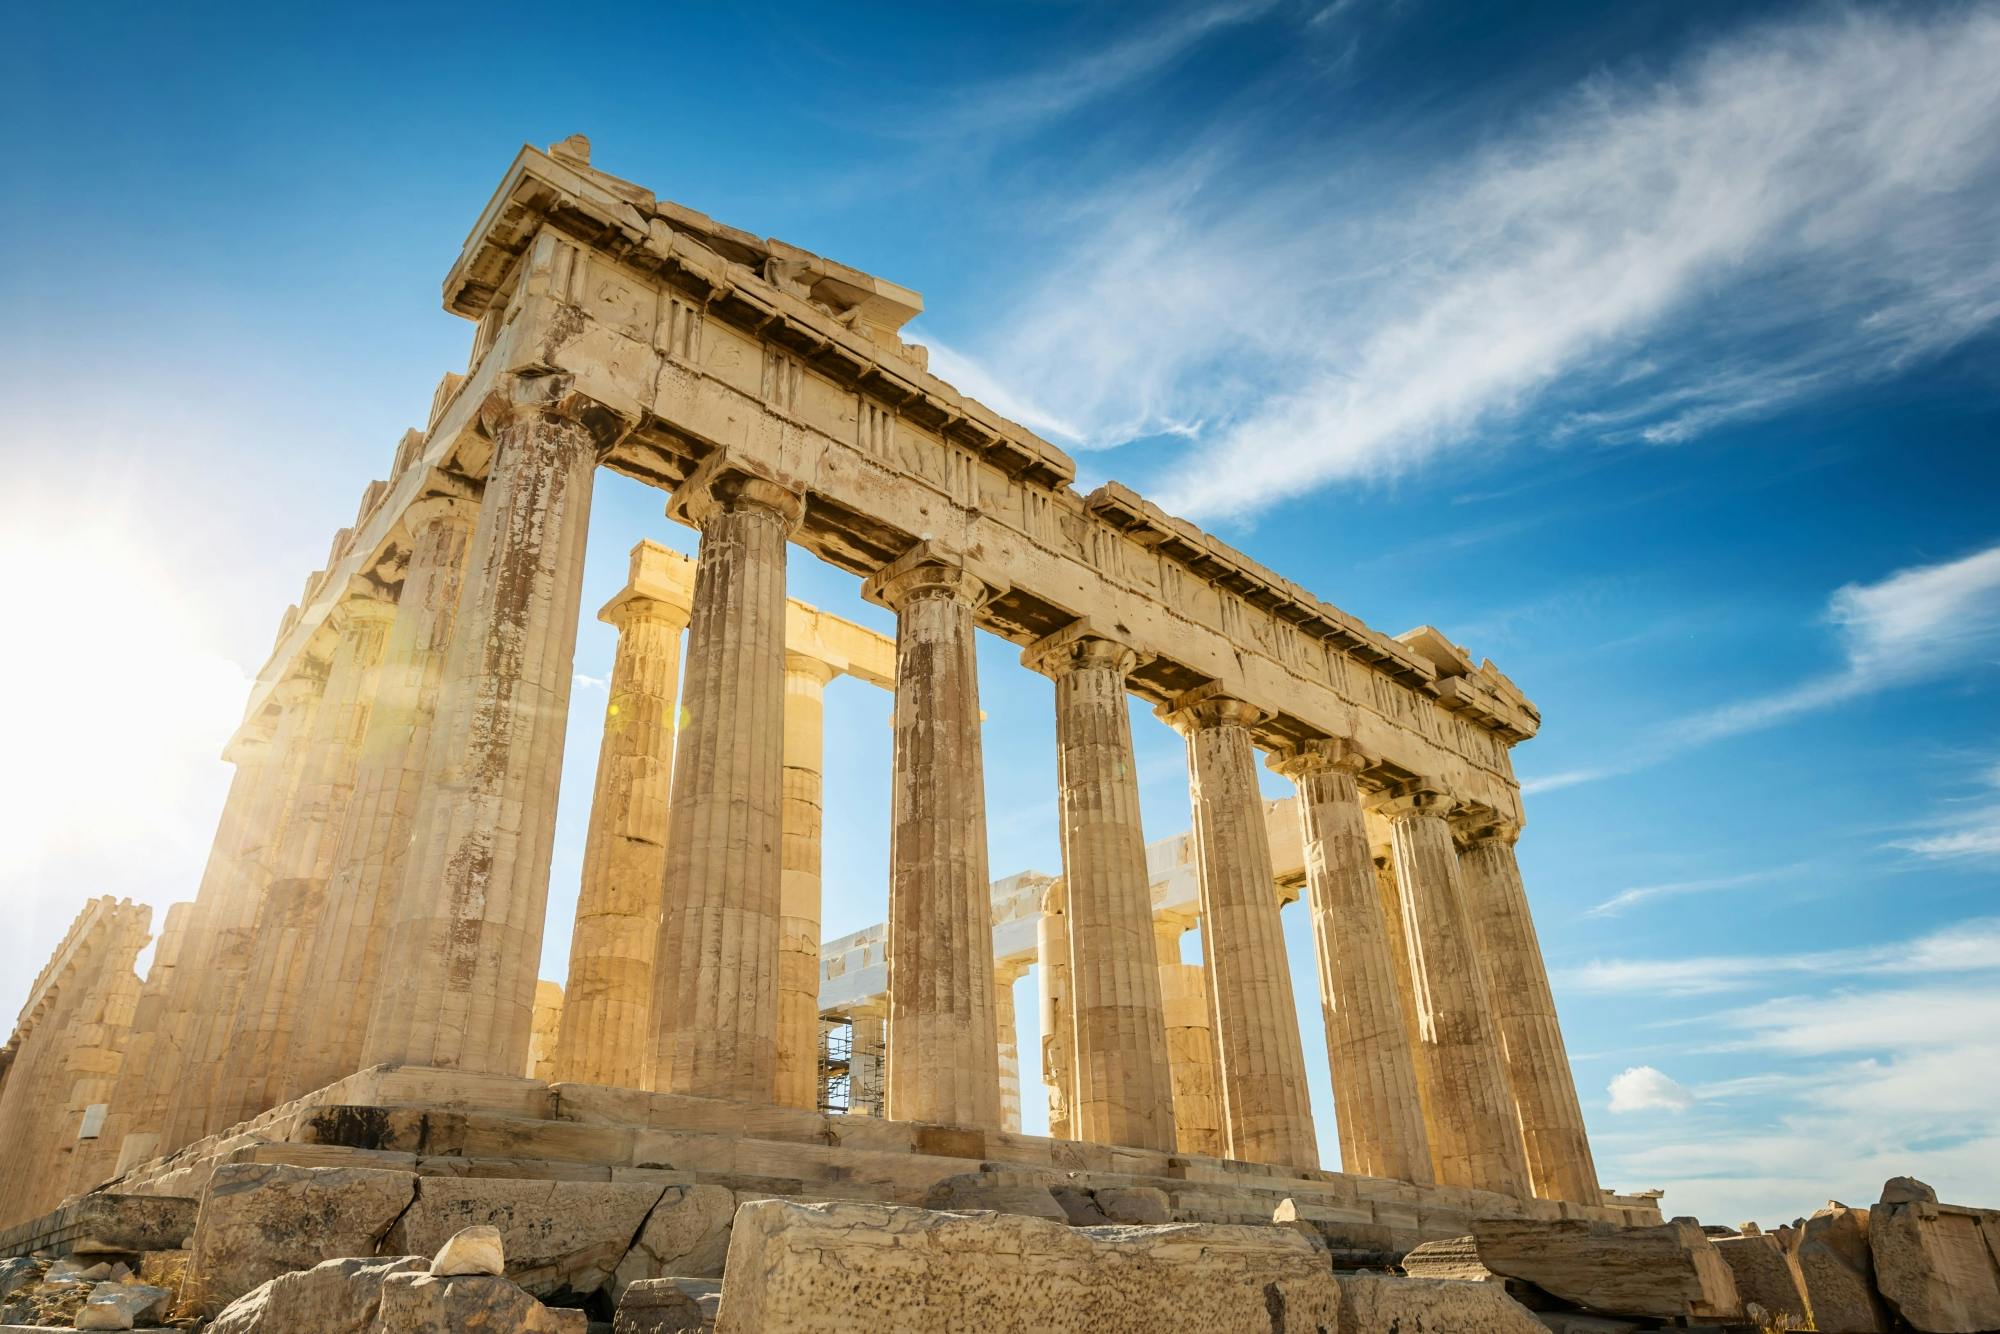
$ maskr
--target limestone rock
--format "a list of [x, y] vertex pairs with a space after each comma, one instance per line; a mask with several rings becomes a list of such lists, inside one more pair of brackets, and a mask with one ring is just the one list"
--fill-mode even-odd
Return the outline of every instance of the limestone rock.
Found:
[[989, 1210], [1000, 1213], [1033, 1217], [1066, 1223], [1069, 1217], [1046, 1185], [1010, 1182], [991, 1173], [967, 1173], [945, 1179], [934, 1184], [924, 1196], [923, 1207], [931, 1210], [952, 1211]]
[[414, 1198], [416, 1177], [408, 1173], [360, 1168], [306, 1168], [268, 1164], [226, 1164], [218, 1168], [200, 1205], [182, 1308], [212, 1316], [232, 1301], [282, 1273], [309, 1269], [327, 1257], [373, 1255], [381, 1238]]
[[1383, 1330], [1408, 1334], [1548, 1334], [1547, 1328], [1496, 1284], [1438, 1279], [1402, 1278], [1385, 1275], [1337, 1275], [1340, 1298], [1338, 1334], [1380, 1334]]
[[1868, 1233], [1868, 1213], [1831, 1202], [1800, 1225], [1793, 1250], [1811, 1316], [1818, 1334], [1881, 1334], [1888, 1329], [1888, 1318], [1876, 1293]]
[[2000, 1213], [1940, 1204], [1917, 1197], [1906, 1203], [1880, 1203], [1870, 1210], [1867, 1231], [1877, 1289], [1886, 1302], [1908, 1325], [1924, 1334], [1959, 1334], [2000, 1329]]
[[1480, 1262], [1475, 1240], [1470, 1236], [1422, 1243], [1408, 1252], [1401, 1263], [1405, 1273], [1412, 1278], [1485, 1282], [1504, 1282], [1501, 1276], [1488, 1269]]
[[728, 1250], [731, 1224], [737, 1207], [732, 1192], [715, 1184], [669, 1187], [647, 1217], [628, 1253], [615, 1269], [612, 1281], [613, 1299], [621, 1302], [628, 1286], [637, 1281], [670, 1277], [721, 1278]]
[[379, 1312], [369, 1334], [562, 1334], [587, 1334], [589, 1321], [583, 1310], [548, 1308], [506, 1278], [494, 1276], [440, 1276], [406, 1272], [389, 1275], [382, 1284]]
[[141, 1325], [154, 1326], [164, 1322], [174, 1296], [166, 1289], [136, 1283], [104, 1282], [96, 1285], [77, 1314], [75, 1323], [78, 1330], [129, 1330]]
[[1786, 1317], [1802, 1328], [1808, 1318], [1803, 1283], [1794, 1257], [1786, 1251], [1777, 1238], [1759, 1233], [1716, 1239], [1712, 1243], [1731, 1271], [1741, 1302], [1759, 1304], [1769, 1315]]
[[230, 1304], [208, 1328], [207, 1334], [289, 1334], [308, 1330], [315, 1334], [367, 1334], [375, 1325], [384, 1281], [394, 1273], [426, 1273], [429, 1261], [418, 1256], [387, 1258], [348, 1258], [328, 1260], [308, 1269], [278, 1276]]
[[1884, 1185], [1879, 1202], [1885, 1205], [1919, 1202], [1937, 1204], [1938, 1197], [1934, 1189], [1926, 1183], [1912, 1177], [1898, 1176], [1889, 1179]]
[[1477, 1220], [1471, 1226], [1479, 1262], [1495, 1273], [1533, 1283], [1559, 1298], [1602, 1314], [1640, 1316], [1726, 1318], [1740, 1314], [1741, 1307], [1730, 1270], [1698, 1226], [1683, 1222], [1624, 1229], [1579, 1221]]
[[719, 1334], [784, 1330], [791, 1334], [917, 1334], [933, 1330], [1119, 1334], [1185, 1329], [1225, 1334], [1302, 1334], [1336, 1328], [1340, 1296], [1322, 1252], [1298, 1234], [1277, 1228], [1184, 1224], [1155, 1228], [1072, 1228], [1060, 1222], [1009, 1214], [968, 1215], [882, 1205], [758, 1200], [741, 1206], [732, 1231], [726, 1292], [717, 1326]]
[[504, 1276], [506, 1264], [502, 1238], [498, 1229], [489, 1225], [478, 1225], [463, 1229], [449, 1238], [430, 1263], [429, 1272], [441, 1276], [484, 1275]]
[[1294, 1198], [1285, 1198], [1273, 1209], [1272, 1222], [1315, 1238], [1332, 1253], [1336, 1267], [1388, 1266], [1395, 1263], [1398, 1254], [1392, 1230], [1388, 1225], [1375, 1223], [1372, 1209], [1368, 1205], [1349, 1206], [1303, 1203]]
[[713, 1329], [720, 1298], [720, 1284], [707, 1280], [680, 1278], [660, 1278], [637, 1281], [628, 1287], [618, 1303], [612, 1334], [692, 1334]]
[[483, 1225], [497, 1229], [503, 1242], [507, 1277], [535, 1296], [593, 1293], [605, 1285], [664, 1191], [658, 1184], [485, 1178], [423, 1177], [410, 1206], [385, 1239], [383, 1249], [399, 1253], [435, 1253], [464, 1228]]
[[1169, 1200], [1164, 1191], [1149, 1187], [1106, 1187], [1095, 1191], [1096, 1206], [1116, 1225], [1164, 1225], [1173, 1221]]
[[1083, 1188], [1071, 1186], [1050, 1187], [1050, 1192], [1072, 1226], [1087, 1227], [1113, 1225], [1113, 1220], [1099, 1207], [1095, 1192]]
[[41, 1279], [44, 1269], [42, 1264], [30, 1257], [21, 1256], [0, 1260], [0, 1300], [4, 1300], [20, 1289]]

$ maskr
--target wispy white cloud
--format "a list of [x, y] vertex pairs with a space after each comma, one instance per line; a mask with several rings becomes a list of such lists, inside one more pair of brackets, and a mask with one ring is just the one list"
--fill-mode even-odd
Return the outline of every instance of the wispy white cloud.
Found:
[[1637, 904], [1654, 899], [1731, 890], [1793, 876], [1807, 869], [1807, 863], [1791, 865], [1718, 877], [1699, 878], [1637, 886], [1624, 889], [1587, 910], [1585, 915], [1592, 917], [1614, 916]]
[[2000, 763], [1985, 768], [1979, 776], [1980, 796], [1970, 803], [1960, 802], [1921, 822], [1918, 827], [1931, 831], [1891, 842], [1888, 846], [1934, 860], [1960, 860], [2000, 856], [2000, 800], [1995, 800], [1994, 791], [2000, 789]]
[[1989, 326], [2000, 314], [2000, 255], [1989, 242], [2000, 213], [2000, 81], [2000, 11], [1974, 5], [1934, 13], [1817, 11], [1807, 20], [1744, 30], [1656, 81], [1600, 79], [1412, 188], [1345, 155], [1274, 163], [1255, 123], [1235, 126], [1065, 220], [1075, 237], [1067, 256], [1024, 292], [1017, 315], [965, 350], [1006, 383], [1032, 385], [1045, 412], [1101, 446], [1176, 429], [1201, 441], [1157, 491], [1169, 506], [1198, 515], [1239, 514], [1333, 481], [1382, 477], [1482, 441], [1554, 390], [1561, 401], [1591, 396], [1629, 438], [1667, 443], [1856, 379], [1887, 375]]
[[608, 690], [608, 680], [582, 673], [575, 673], [572, 680], [573, 688], [580, 690]]
[[1694, 1095], [1685, 1087], [1650, 1064], [1625, 1069], [1608, 1082], [1609, 1110], [1615, 1113], [1629, 1113], [1653, 1110], [1684, 1111], [1695, 1105]]
[[1917, 974], [1973, 973], [2000, 970], [2000, 917], [1966, 920], [1910, 940], [1866, 947], [1763, 955], [1717, 955], [1645, 960], [1619, 959], [1597, 960], [1560, 972], [1561, 985], [1580, 992], [1599, 993], [1633, 992], [1683, 996], [1721, 993], [1764, 985], [1782, 985], [1785, 978], [1807, 976], [1887, 976]]

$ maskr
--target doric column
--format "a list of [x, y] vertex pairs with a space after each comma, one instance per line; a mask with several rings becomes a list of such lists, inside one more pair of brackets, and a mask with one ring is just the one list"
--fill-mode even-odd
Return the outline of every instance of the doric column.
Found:
[[1430, 1067], [1425, 1081], [1434, 1164], [1439, 1183], [1526, 1197], [1528, 1185], [1519, 1127], [1503, 1069], [1498, 1034], [1465, 909], [1465, 893], [1447, 817], [1452, 801], [1427, 788], [1386, 801], [1410, 958], [1420, 1058]]
[[[326, 682], [326, 663], [304, 658], [272, 690], [279, 714], [254, 801], [246, 814], [235, 854], [219, 863], [212, 855], [200, 897], [208, 897], [207, 874], [216, 874], [222, 882], [213, 896], [215, 910], [208, 918], [188, 1037], [160, 1149], [169, 1153], [228, 1124], [215, 1120], [220, 1082], [215, 1076], [227, 1059], [228, 1043], [251, 958], [254, 929], [284, 823], [309, 752], [309, 743]], [[185, 1079], [185, 1070], [207, 1071], [206, 1079]]]
[[882, 1117], [885, 1097], [886, 1016], [878, 1004], [850, 1010], [849, 1114]]
[[1398, 1013], [1406, 1046], [1409, 1051], [1431, 1157], [1433, 1182], [1441, 1179], [1437, 1154], [1438, 1138], [1433, 1129], [1428, 1086], [1430, 1064], [1423, 1051], [1416, 1016], [1416, 1002], [1411, 970], [1411, 956], [1387, 824], [1377, 813], [1371, 820], [1370, 838], [1377, 893], [1388, 938], [1398, 1001]]
[[1001, 1129], [1018, 1134], [1022, 1129], [1017, 1020], [1013, 986], [1026, 972], [1028, 965], [1026, 961], [996, 963], [994, 976], [995, 996], [995, 1020], [1001, 1106]]
[[151, 1103], [149, 1089], [161, 1054], [178, 1050], [167, 1038], [168, 1004], [177, 991], [189, 923], [197, 913], [194, 903], [182, 902], [169, 906], [134, 1013], [129, 1038], [109, 1100], [109, 1110], [92, 1157], [100, 1169], [98, 1180], [122, 1173], [127, 1167], [152, 1157], [158, 1149], [158, 1108]]
[[1318, 1155], [1270, 854], [1250, 727], [1262, 718], [1259, 710], [1209, 685], [1175, 699], [1167, 717], [1187, 740], [1204, 952], [1209, 981], [1230, 1157], [1303, 1169], [1318, 1167]]
[[410, 551], [369, 714], [352, 799], [327, 876], [326, 904], [312, 945], [299, 1005], [289, 1082], [292, 1097], [324, 1086], [359, 1070], [366, 1031], [383, 985], [382, 970], [416, 812], [432, 750], [438, 696], [457, 618], [468, 553], [479, 508], [467, 484], [440, 477], [433, 484], [442, 491], [413, 501], [402, 517]]
[[1075, 1035], [1071, 1009], [1070, 960], [1065, 881], [1057, 878], [1045, 892], [1037, 925], [1037, 955], [1040, 1003], [1041, 1072], [1047, 1100], [1050, 1137], [1069, 1140], [1077, 1137], [1073, 1118]]
[[1216, 1157], [1227, 1157], [1212, 1028], [1212, 1011], [1203, 965], [1181, 962], [1180, 939], [1195, 923], [1191, 916], [1166, 911], [1154, 918], [1166, 1035], [1172, 1075], [1177, 1147], [1180, 1152]]
[[376, 682], [395, 606], [370, 586], [357, 588], [334, 608], [328, 620], [337, 636], [307, 758], [257, 918], [251, 956], [224, 1063], [215, 1075], [218, 1085], [215, 1126], [219, 1128], [261, 1113], [299, 1092], [286, 1084], [294, 1027], [301, 1015], [301, 993], [326, 900], [327, 873], [351, 800]]
[[1370, 760], [1343, 740], [1328, 740], [1299, 746], [1276, 758], [1273, 767], [1295, 780], [1329, 1062], [1336, 1103], [1343, 1171], [1431, 1185], [1433, 1172], [1411, 1049], [1408, 1043], [1356, 778]]
[[1153, 941], [1150, 888], [1124, 679], [1136, 660], [1133, 651], [1078, 623], [1029, 647], [1023, 663], [1052, 676], [1055, 685], [1060, 825], [1068, 899], [1071, 993], [1076, 1037], [1074, 1137], [1094, 1142], [1170, 1151], [1176, 1146], [1172, 1072], [1166, 1044], [1157, 955]]
[[618, 628], [569, 958], [568, 981], [554, 1053], [554, 1079], [638, 1089], [650, 1087], [653, 1033], [650, 1027], [666, 858], [682, 635], [692, 609], [667, 583], [646, 578], [642, 567], [651, 548], [643, 542], [634, 548], [628, 585], [599, 612], [599, 619]]
[[1514, 851], [1518, 825], [1475, 820], [1461, 826], [1460, 862], [1472, 935], [1481, 961], [1523, 1139], [1530, 1182], [1537, 1197], [1589, 1204], [1601, 1203], [1600, 1189], [1544, 963]]
[[652, 1006], [656, 1086], [663, 1091], [770, 1104], [775, 1094], [782, 865], [783, 741], [786, 543], [803, 512], [801, 495], [716, 459], [677, 491], [673, 508], [701, 531], [685, 672], [683, 723], [673, 778], [656, 986]]
[[890, 894], [887, 947], [890, 1010], [887, 1112], [889, 1119], [997, 1129], [1000, 1115], [992, 969], [992, 930], [973, 611], [995, 591], [954, 558], [922, 544], [868, 579], [863, 594], [897, 612]]
[[824, 709], [824, 690], [836, 672], [832, 666], [804, 654], [787, 652], [784, 663], [782, 857], [779, 947], [776, 1104], [813, 1110], [818, 1104], [818, 1017]]
[[523, 1068], [530, 1038], [595, 467], [622, 427], [599, 405], [568, 394], [567, 376], [512, 380], [480, 407], [481, 428], [494, 440], [494, 451], [470, 551], [460, 610], [441, 686], [430, 766], [414, 820], [379, 997], [363, 1049], [363, 1065], [392, 1062], [515, 1075]]

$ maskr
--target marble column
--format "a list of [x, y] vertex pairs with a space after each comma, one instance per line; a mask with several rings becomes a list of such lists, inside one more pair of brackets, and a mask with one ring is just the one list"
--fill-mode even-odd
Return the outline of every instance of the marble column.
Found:
[[1022, 1129], [1017, 1019], [1013, 985], [1027, 972], [1028, 964], [1024, 961], [997, 963], [994, 974], [995, 998], [995, 1020], [1001, 1103], [1001, 1129], [1018, 1134]]
[[1422, 1184], [1433, 1182], [1429, 1146], [1374, 869], [1356, 779], [1370, 760], [1343, 740], [1302, 744], [1274, 758], [1273, 767], [1295, 781], [1330, 1071], [1335, 1095], [1343, 1171]]
[[1052, 1138], [1076, 1139], [1073, 1117], [1075, 1034], [1071, 1009], [1070, 960], [1065, 881], [1058, 879], [1045, 891], [1037, 927], [1037, 953], [1040, 1005], [1041, 1072], [1048, 1106], [1049, 1133]]
[[1472, 934], [1481, 962], [1522, 1134], [1530, 1184], [1537, 1197], [1593, 1205], [1601, 1203], [1601, 1193], [1544, 962], [1513, 849], [1519, 826], [1478, 820], [1462, 827], [1459, 860]]
[[1261, 720], [1261, 711], [1208, 685], [1175, 699], [1167, 715], [1187, 741], [1204, 952], [1210, 987], [1229, 1152], [1233, 1158], [1297, 1168], [1319, 1166], [1300, 1037], [1288, 967], [1250, 727]]
[[359, 1070], [366, 1031], [383, 986], [382, 969], [416, 813], [432, 749], [439, 692], [459, 610], [465, 567], [479, 507], [468, 484], [441, 477], [433, 484], [441, 490], [413, 501], [402, 517], [410, 551], [362, 744], [353, 797], [327, 876], [326, 904], [310, 953], [295, 1032], [289, 1079], [292, 1097], [320, 1088]]
[[824, 690], [836, 672], [832, 666], [802, 653], [786, 652], [784, 665], [782, 851], [779, 939], [777, 1066], [775, 1088], [777, 1105], [813, 1110], [818, 1104], [818, 1082], [822, 811], [823, 807]]
[[1450, 798], [1430, 789], [1385, 800], [1381, 807], [1389, 821], [1411, 966], [1420, 1059], [1429, 1066], [1425, 1082], [1434, 1162], [1439, 1184], [1471, 1187], [1525, 1198], [1529, 1187], [1518, 1121], [1506, 1080], [1498, 1034], [1465, 907], [1465, 890], [1449, 826]]
[[1000, 1126], [997, 1044], [995, 1038], [992, 929], [973, 613], [994, 591], [951, 556], [921, 545], [869, 578], [863, 594], [897, 612], [890, 891], [887, 948], [889, 1006], [887, 1118], [986, 1129]]
[[850, 1011], [849, 1114], [882, 1117], [885, 1097], [886, 1016], [880, 1005], [871, 1005]]
[[1227, 1157], [1213, 1037], [1211, 1005], [1203, 965], [1181, 962], [1181, 937], [1196, 924], [1192, 916], [1164, 911], [1154, 919], [1163, 1004], [1163, 1014], [1172, 1076], [1177, 1148], [1181, 1152], [1216, 1157]]
[[651, 1087], [651, 1010], [662, 905], [683, 636], [692, 607], [640, 582], [646, 545], [633, 551], [631, 579], [598, 615], [618, 630], [573, 929], [565, 994], [553, 1060], [555, 1080], [640, 1089]]
[[663, 1091], [770, 1105], [776, 1089], [783, 818], [785, 585], [787, 539], [802, 516], [802, 497], [776, 484], [718, 463], [699, 471], [675, 496], [675, 507], [701, 531], [686, 661], [682, 728], [674, 770], [656, 983], [651, 1014], [656, 1086]]
[[1079, 623], [1032, 645], [1023, 654], [1023, 663], [1052, 677], [1055, 688], [1060, 828], [1068, 897], [1071, 998], [1076, 1037], [1074, 1121], [1075, 1137], [1094, 1142], [1169, 1151], [1176, 1147], [1172, 1071], [1166, 1044], [1157, 954], [1153, 940], [1150, 888], [1125, 683], [1136, 658], [1133, 651]]
[[[215, 908], [205, 924], [206, 947], [199, 961], [188, 1034], [160, 1148], [169, 1153], [228, 1124], [215, 1120], [220, 1082], [212, 1076], [226, 1062], [228, 1044], [249, 964], [261, 897], [304, 765], [326, 681], [326, 663], [320, 659], [302, 659], [272, 690], [278, 712], [269, 752], [252, 805], [246, 812], [235, 854], [219, 862], [212, 855], [200, 897], [209, 897], [207, 878], [212, 873], [221, 881], [212, 897]], [[188, 1070], [210, 1071], [210, 1078], [186, 1079]]]
[[460, 609], [440, 689], [430, 763], [415, 816], [378, 999], [363, 1046], [362, 1065], [390, 1062], [513, 1075], [524, 1069], [531, 1031], [595, 468], [622, 428], [602, 407], [568, 394], [565, 376], [511, 382], [481, 405], [480, 426], [494, 440], [494, 453], [469, 553]]
[[[1431, 1157], [1433, 1183], [1441, 1178], [1437, 1156], [1438, 1138], [1432, 1128], [1428, 1083], [1430, 1064], [1423, 1051], [1416, 1016], [1416, 1004], [1407, 933], [1386, 820], [1371, 814], [1371, 860], [1374, 866], [1377, 893], [1388, 938], [1398, 998], [1398, 1012], [1406, 1046], [1409, 1051]], [[1379, 840], [1373, 825], [1380, 823]]]
[[357, 587], [334, 608], [328, 619], [337, 637], [304, 768], [257, 917], [251, 955], [224, 1062], [216, 1077], [218, 1126], [256, 1116], [301, 1091], [286, 1085], [294, 1031], [302, 1012], [302, 992], [326, 901], [327, 878], [336, 844], [349, 809], [381, 663], [394, 613], [394, 602], [371, 585]]
[[109, 1108], [94, 1157], [103, 1170], [98, 1180], [121, 1173], [129, 1166], [153, 1156], [158, 1144], [157, 1111], [148, 1102], [148, 1088], [161, 1053], [171, 1050], [166, 1041], [167, 1006], [177, 990], [183, 956], [188, 947], [188, 925], [197, 912], [194, 903], [182, 902], [169, 906], [133, 1016], [130, 1035], [109, 1099]]

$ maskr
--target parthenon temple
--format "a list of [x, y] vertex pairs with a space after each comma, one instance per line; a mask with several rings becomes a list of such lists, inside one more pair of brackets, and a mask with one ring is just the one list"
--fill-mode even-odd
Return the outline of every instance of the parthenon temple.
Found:
[[[914, 1204], [969, 1173], [1001, 1191], [1037, 1174], [1160, 1190], [1176, 1222], [1269, 1222], [1273, 1199], [1336, 1213], [1389, 1248], [1463, 1234], [1470, 1216], [1657, 1224], [1656, 1201], [1600, 1187], [1514, 847], [1525, 816], [1509, 748], [1537, 733], [1539, 713], [1507, 677], [1431, 628], [1386, 636], [1115, 482], [1081, 494], [1069, 456], [937, 378], [899, 330], [923, 309], [918, 293], [793, 246], [740, 231], [595, 168], [581, 138], [516, 156], [444, 280], [444, 306], [475, 325], [467, 371], [449, 375], [284, 619], [226, 755], [235, 772], [199, 888], [166, 915], [144, 980], [133, 969], [152, 928], [143, 905], [90, 901], [44, 972], [0, 1061], [0, 1255], [86, 1192], [200, 1201], [226, 1170], [352, 1167], [438, 1180], [500, 1179]], [[642, 541], [624, 587], [597, 614], [618, 636], [563, 987], [538, 982], [594, 479], [605, 468], [661, 490], [668, 519], [699, 534], [694, 558]], [[822, 727], [828, 682], [844, 674], [894, 695], [887, 920], [821, 944]], [[1000, 636], [1053, 685], [1061, 865], [1048, 875], [989, 865], [975, 632]], [[1296, 900], [1311, 924], [1339, 1144], [1319, 1144], [1280, 911]], [[1142, 830], [1133, 753], [1135, 699], [1186, 741], [1189, 832]], [[858, 577], [863, 598], [894, 615], [893, 640], [787, 596], [788, 543]], [[1033, 967], [1040, 984], [1043, 1089], [1020, 1089], [1013, 983]], [[1049, 1135], [1022, 1133], [1021, 1101], [1047, 1096]], [[1294, 794], [1266, 801], [1259, 758]]]

